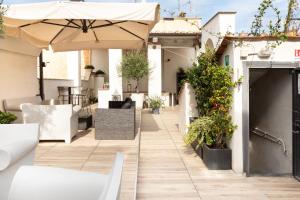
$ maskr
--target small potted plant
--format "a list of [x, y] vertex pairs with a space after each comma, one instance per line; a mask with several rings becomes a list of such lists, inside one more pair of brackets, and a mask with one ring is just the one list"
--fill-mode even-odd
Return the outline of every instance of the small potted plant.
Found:
[[187, 133], [185, 136], [184, 140], [186, 144], [190, 144], [194, 149], [198, 155], [202, 158], [203, 158], [203, 144], [204, 144], [206, 140], [205, 139], [206, 135], [208, 135], [211, 131], [212, 124], [213, 122], [211, 118], [207, 116], [204, 116], [194, 120], [190, 125]]
[[95, 89], [106, 89], [104, 88], [105, 78], [104, 79], [105, 72], [103, 72], [103, 71], [99, 69], [99, 71], [98, 69], [95, 73]]
[[136, 108], [142, 109], [143, 107], [144, 97], [144, 93], [140, 93], [139, 88], [139, 84], [142, 79], [149, 74], [149, 64], [146, 56], [144, 51], [128, 51], [123, 57], [120, 66], [119, 71], [121, 76], [125, 78], [129, 81], [131, 81], [132, 80], [136, 82], [135, 93], [132, 93], [131, 98], [132, 100], [136, 102]]
[[17, 118], [14, 114], [7, 112], [1, 112], [0, 110], [0, 124], [9, 124], [17, 119]]
[[155, 114], [160, 114], [160, 108], [164, 106], [164, 102], [162, 98], [157, 96], [153, 97], [152, 97], [148, 99], [149, 106], [152, 110], [152, 113]]
[[87, 65], [83, 68], [85, 69], [84, 80], [89, 80], [91, 74], [94, 69], [95, 69], [93, 65]]
[[206, 165], [208, 169], [219, 170], [226, 170], [231, 169], [231, 158], [232, 150], [227, 145], [231, 138], [233, 134], [236, 127], [232, 122], [231, 117], [228, 113], [217, 111], [211, 112], [210, 119], [213, 121], [210, 127], [210, 131], [205, 136], [205, 142], [203, 146], [203, 160]]

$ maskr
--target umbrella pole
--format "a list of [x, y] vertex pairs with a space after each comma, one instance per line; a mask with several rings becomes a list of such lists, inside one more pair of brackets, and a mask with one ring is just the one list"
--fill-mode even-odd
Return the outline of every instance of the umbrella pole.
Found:
[[39, 84], [40, 96], [43, 101], [45, 97], [44, 90], [44, 80], [43, 71], [43, 67], [45, 67], [45, 63], [43, 61], [43, 56], [42, 51], [39, 56]]

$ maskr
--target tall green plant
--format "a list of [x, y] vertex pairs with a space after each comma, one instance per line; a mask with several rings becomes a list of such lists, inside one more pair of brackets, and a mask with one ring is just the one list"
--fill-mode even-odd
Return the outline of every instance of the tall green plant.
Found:
[[192, 86], [195, 92], [196, 99], [197, 103], [197, 108], [200, 116], [203, 116], [208, 114], [212, 106], [209, 101], [209, 98], [206, 97], [212, 97], [212, 91], [210, 85], [210, 81], [211, 77], [208, 73], [208, 68], [212, 68], [210, 67], [213, 66], [217, 63], [215, 59], [214, 52], [212, 49], [206, 49], [208, 50], [197, 58], [197, 62], [193, 64], [193, 66], [186, 71], [186, 79], [188, 83]]
[[[232, 79], [233, 71], [231, 67], [218, 65], [215, 57], [214, 50], [209, 49], [198, 58], [198, 62], [193, 65], [193, 67], [187, 70], [187, 82], [194, 88], [198, 110], [200, 118], [207, 117], [214, 122], [206, 126], [205, 134], [198, 132], [198, 138], [203, 138], [197, 142], [203, 141], [209, 146], [213, 148], [226, 148], [227, 141], [230, 140], [234, 131], [235, 127], [232, 122], [231, 117], [229, 113], [232, 107], [233, 95], [233, 89], [241, 81], [234, 82]], [[190, 130], [187, 136], [191, 142], [195, 137]], [[200, 124], [199, 129], [204, 125]], [[196, 128], [191, 128], [191, 130]]]
[[136, 81], [137, 86], [136, 89], [137, 94], [139, 91], [139, 81], [143, 78], [149, 74], [149, 66], [147, 58], [144, 52], [142, 51], [129, 51], [123, 56], [120, 67], [120, 74], [127, 79]]

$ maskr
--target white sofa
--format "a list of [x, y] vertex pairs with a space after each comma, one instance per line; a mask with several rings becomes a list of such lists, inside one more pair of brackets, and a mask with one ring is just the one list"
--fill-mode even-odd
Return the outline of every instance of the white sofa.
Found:
[[42, 103], [41, 97], [37, 96], [32, 96], [34, 97], [25, 97], [21, 98], [7, 99], [3, 100], [3, 104], [4, 110], [5, 112], [9, 112], [17, 116], [17, 120], [14, 121], [14, 123], [23, 123], [22, 113], [20, 105], [24, 103], [29, 103], [37, 105], [43, 104]]
[[0, 125], [0, 200], [8, 200], [8, 192], [13, 178], [16, 172], [21, 165], [32, 165], [34, 158], [34, 152], [35, 148], [38, 143], [38, 137], [39, 129], [38, 124], [10, 124], [6, 125]]
[[124, 158], [122, 154], [118, 153], [117, 154], [111, 173], [107, 174], [108, 175], [86, 172], [49, 167], [29, 166], [24, 166], [19, 169], [14, 178], [9, 194], [9, 200], [115, 200], [119, 199], [123, 162]]
[[74, 107], [70, 104], [60, 105], [40, 105], [26, 104], [22, 104], [21, 106], [23, 118], [24, 123], [36, 123], [40, 124], [40, 135], [39, 140], [63, 140], [67, 143], [71, 143], [72, 138], [77, 134], [78, 130], [78, 115], [80, 110], [79, 106]]

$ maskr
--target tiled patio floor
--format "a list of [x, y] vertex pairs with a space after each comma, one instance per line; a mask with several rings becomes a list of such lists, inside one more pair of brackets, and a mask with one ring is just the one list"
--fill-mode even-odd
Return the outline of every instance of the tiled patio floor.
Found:
[[211, 200], [264, 200], [269, 199], [300, 200], [300, 183], [289, 177], [255, 177], [247, 178], [243, 176], [235, 174], [231, 171], [208, 171], [200, 158], [195, 154], [192, 148], [186, 146], [183, 141], [182, 136], [178, 131], [177, 125], [178, 119], [178, 113], [174, 110], [165, 111], [160, 115], [152, 115], [144, 112], [142, 116], [140, 161], [139, 168], [137, 199], [156, 200], [162, 199], [179, 200], [190, 200], [194, 199]]
[[[152, 115], [145, 111], [143, 112], [142, 117], [139, 170], [137, 194], [137, 199], [169, 200], [190, 200], [194, 199], [211, 200], [264, 200], [268, 199], [275, 200], [300, 200], [300, 183], [289, 177], [277, 177], [273, 178], [265, 177], [254, 177], [248, 178], [235, 174], [231, 171], [208, 171], [199, 157], [195, 155], [194, 151], [183, 143], [182, 136], [178, 131], [177, 126], [178, 113], [174, 110], [168, 110], [159, 115]], [[83, 133], [71, 144], [65, 144], [61, 142], [43, 142], [38, 145], [35, 164], [68, 168], [95, 172], [108, 173], [113, 161], [115, 153], [119, 151], [125, 153], [125, 158], [124, 169], [121, 192], [121, 199], [134, 200], [136, 178], [137, 170], [136, 171], [139, 139], [138, 137], [133, 141], [94, 141], [94, 130], [88, 133]]]

